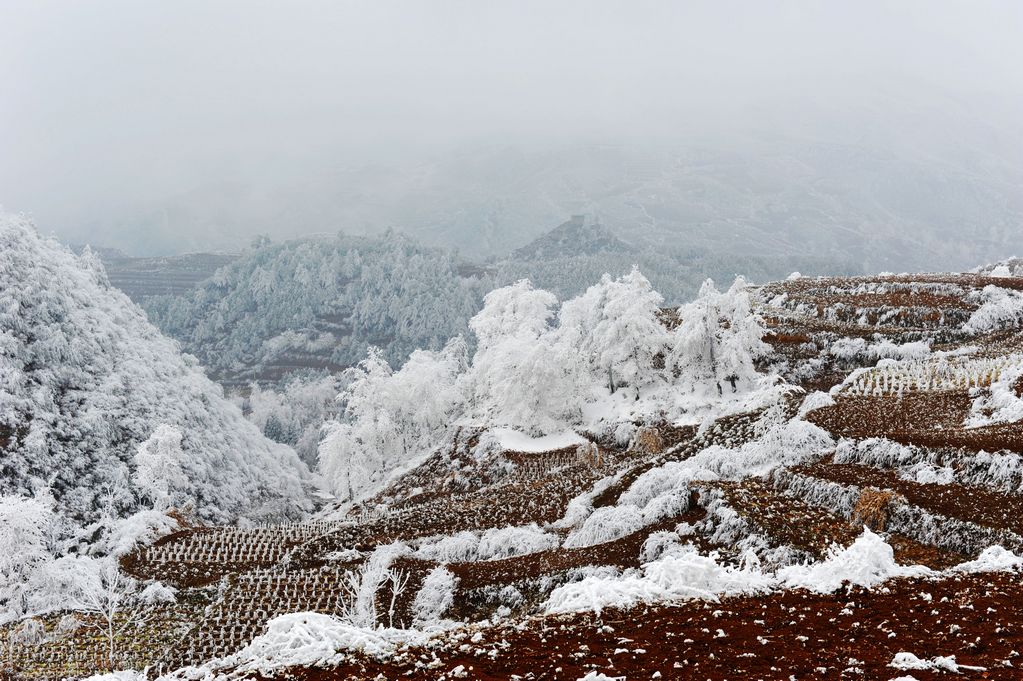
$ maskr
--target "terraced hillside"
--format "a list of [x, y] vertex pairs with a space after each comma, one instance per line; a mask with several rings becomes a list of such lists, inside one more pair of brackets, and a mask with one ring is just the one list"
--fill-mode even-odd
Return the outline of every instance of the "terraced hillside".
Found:
[[111, 284], [126, 293], [134, 302], [143, 305], [148, 297], [163, 295], [185, 295], [211, 277], [216, 271], [237, 259], [237, 255], [213, 253], [200, 253], [172, 256], [143, 258], [129, 256], [114, 251], [100, 253]]
[[[312, 523], [258, 529], [198, 528], [182, 531], [125, 557], [122, 568], [139, 578], [158, 578], [178, 588], [178, 602], [154, 611], [154, 622], [122, 631], [115, 668], [150, 666], [150, 675], [206, 663], [203, 673], [272, 674], [286, 668], [291, 679], [597, 679], [604, 678], [939, 679], [956, 670], [962, 678], [1019, 679], [1023, 641], [1023, 586], [1018, 573], [1023, 546], [1023, 345], [1018, 302], [1023, 278], [944, 274], [832, 279], [791, 279], [758, 290], [773, 352], [760, 363], [791, 386], [780, 401], [695, 422], [636, 423], [627, 438], [582, 433], [584, 443], [547, 451], [511, 451], [494, 446], [482, 431], [467, 428], [357, 507], [338, 507]], [[58, 618], [49, 618], [35, 638], [13, 626], [3, 659], [16, 677], [38, 679], [85, 675], [110, 666], [88, 628], [59, 631]]]

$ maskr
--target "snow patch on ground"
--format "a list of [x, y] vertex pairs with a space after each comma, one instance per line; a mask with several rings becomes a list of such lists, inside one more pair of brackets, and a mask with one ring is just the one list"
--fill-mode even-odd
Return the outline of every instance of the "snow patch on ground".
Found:
[[715, 555], [701, 556], [693, 545], [686, 545], [683, 549], [644, 565], [641, 570], [628, 570], [617, 576], [590, 576], [554, 589], [544, 605], [547, 613], [590, 611], [600, 612], [607, 607], [628, 607], [642, 603], [675, 600], [702, 599], [716, 601], [719, 595], [750, 594], [768, 592], [774, 584], [773, 578], [761, 572], [758, 567], [736, 568], [719, 564]]
[[121, 670], [117, 671], [94, 675], [86, 678], [85, 681], [145, 681], [147, 677], [144, 673], [131, 670]]
[[985, 549], [975, 560], [962, 563], [954, 567], [952, 571], [973, 573], [980, 572], [991, 572], [1012, 570], [1023, 566], [1023, 558], [996, 544]]
[[[385, 628], [369, 629], [352, 625], [325, 614], [310, 612], [299, 612], [278, 616], [268, 622], [266, 633], [253, 639], [249, 645], [232, 655], [210, 661], [199, 667], [184, 668], [165, 678], [177, 677], [192, 680], [227, 679], [229, 669], [231, 678], [253, 673], [268, 676], [277, 670], [295, 666], [326, 666], [340, 662], [348, 652], [356, 652], [386, 660], [399, 646], [423, 643], [428, 635], [418, 630]], [[132, 681], [129, 679], [107, 679], [106, 681]]]
[[900, 652], [895, 655], [892, 661], [888, 666], [902, 671], [909, 670], [944, 671], [958, 674], [961, 670], [974, 671], [986, 671], [984, 667], [957, 664], [956, 655], [946, 656], [935, 656], [928, 660], [924, 660], [909, 652]]
[[483, 437], [489, 436], [495, 438], [501, 450], [530, 453], [537, 453], [561, 449], [582, 444], [588, 441], [572, 430], [568, 430], [540, 437], [532, 437], [519, 431], [507, 428], [494, 428], [486, 432]]

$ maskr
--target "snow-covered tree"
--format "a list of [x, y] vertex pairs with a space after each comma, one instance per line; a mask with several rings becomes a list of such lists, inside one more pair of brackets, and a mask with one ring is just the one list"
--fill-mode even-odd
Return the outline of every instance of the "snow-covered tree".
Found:
[[342, 418], [325, 426], [319, 449], [320, 469], [336, 495], [344, 499], [353, 499], [385, 478], [386, 474], [418, 454], [430, 451], [439, 434], [447, 428], [464, 400], [457, 379], [465, 371], [467, 351], [464, 339], [454, 338], [439, 352], [421, 350], [414, 352], [399, 371], [393, 372], [380, 350], [371, 349], [365, 360], [342, 375], [343, 390], [337, 397], [342, 410]]
[[117, 643], [122, 632], [130, 628], [138, 627], [154, 613], [153, 606], [174, 600], [173, 592], [159, 583], [154, 583], [147, 586], [120, 570], [117, 560], [113, 558], [92, 559], [86, 577], [78, 581], [69, 597], [67, 604], [77, 611], [95, 616], [91, 625], [105, 641], [108, 666], [110, 670], [117, 669]]
[[667, 361], [678, 373], [678, 382], [696, 392], [704, 391], [709, 387], [718, 394], [742, 392], [749, 389], [758, 377], [753, 361], [768, 352], [770, 347], [763, 341], [764, 330], [760, 318], [753, 310], [746, 281], [739, 276], [727, 292], [718, 292], [711, 280], [706, 281], [694, 301], [679, 308], [678, 312], [681, 322], [675, 331], [673, 347]]
[[470, 320], [470, 327], [477, 336], [478, 344], [467, 381], [474, 415], [490, 425], [511, 427], [536, 432], [544, 432], [577, 418], [579, 413], [580, 367], [578, 352], [570, 339], [561, 339], [550, 326], [557, 300], [550, 292], [534, 289], [528, 281], [524, 281], [493, 291], [486, 296], [483, 309]]
[[361, 360], [370, 345], [378, 346], [391, 364], [398, 365], [416, 348], [439, 350], [448, 339], [467, 332], [467, 320], [478, 310], [483, 294], [494, 285], [490, 275], [478, 269], [471, 277], [463, 273], [462, 261], [450, 250], [425, 247], [394, 231], [370, 238], [341, 235], [272, 243], [247, 252], [186, 296], [155, 296], [144, 301], [148, 314], [160, 328], [182, 342], [186, 350], [223, 376], [246, 376], [285, 357], [317, 360], [348, 368]]
[[182, 434], [179, 429], [162, 423], [155, 429], [150, 437], [140, 445], [134, 457], [136, 468], [134, 476], [134, 483], [153, 500], [154, 509], [163, 511], [171, 507], [175, 494], [187, 488], [189, 482], [183, 470], [185, 454], [181, 447]]
[[19, 617], [32, 611], [31, 579], [52, 559], [50, 543], [52, 526], [54, 522], [53, 499], [46, 490], [33, 497], [10, 495], [0, 497], [0, 624]]
[[338, 379], [332, 375], [311, 377], [297, 377], [291, 380], [279, 391], [252, 383], [248, 397], [240, 401], [247, 414], [247, 418], [259, 427], [268, 438], [294, 447], [304, 462], [315, 466], [321, 426], [336, 414], [337, 407], [335, 399], [339, 391]]
[[622, 384], [632, 386], [638, 395], [641, 387], [664, 379], [664, 372], [655, 367], [655, 357], [666, 351], [671, 336], [658, 317], [662, 296], [651, 287], [649, 282], [635, 266], [630, 273], [616, 280], [605, 274], [600, 283], [589, 288], [583, 295], [564, 303], [559, 314], [560, 334], [574, 343], [587, 363], [591, 374], [603, 378], [612, 393]]
[[721, 316], [724, 321], [721, 334], [720, 371], [724, 378], [730, 385], [733, 392], [750, 389], [759, 375], [754, 364], [755, 360], [770, 353], [770, 347], [763, 339], [766, 332], [763, 326], [762, 318], [754, 311], [747, 282], [744, 278], [738, 276], [721, 300]]

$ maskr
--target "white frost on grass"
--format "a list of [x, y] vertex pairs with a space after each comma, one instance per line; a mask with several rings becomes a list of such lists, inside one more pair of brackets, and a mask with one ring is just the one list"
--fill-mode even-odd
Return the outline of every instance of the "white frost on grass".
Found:
[[896, 344], [884, 339], [880, 339], [873, 343], [868, 343], [866, 339], [860, 338], [841, 338], [834, 341], [828, 349], [829, 354], [839, 359], [847, 361], [870, 361], [882, 359], [911, 360], [919, 360], [927, 357], [931, 354], [930, 341], [917, 341], [901, 344]]
[[616, 505], [591, 511], [593, 496], [582, 498], [579, 503], [588, 505], [572, 514], [573, 525], [559, 521], [558, 527], [574, 527], [563, 545], [568, 548], [591, 546], [624, 537], [664, 518], [675, 516], [686, 511], [690, 502], [690, 486], [694, 483], [724, 479], [740, 479], [750, 476], [765, 476], [779, 466], [796, 464], [821, 456], [835, 444], [825, 431], [805, 421], [793, 420], [771, 428], [760, 438], [735, 449], [712, 446], [683, 461], [667, 463], [644, 472], [620, 495]]
[[802, 588], [818, 593], [833, 593], [847, 584], [870, 588], [897, 577], [936, 577], [957, 572], [988, 572], [1023, 568], [1023, 559], [999, 546], [988, 547], [976, 560], [963, 563], [944, 573], [919, 565], [900, 565], [895, 561], [893, 548], [882, 538], [864, 526], [863, 533], [850, 546], [843, 548], [834, 547], [825, 559], [816, 563], [783, 567], [773, 574], [763, 571], [751, 551], [738, 568], [719, 564], [716, 555], [701, 556], [691, 544], [678, 545], [678, 533], [664, 532], [653, 534], [643, 549], [643, 557], [659, 556], [638, 570], [632, 569], [610, 574], [590, 574], [553, 590], [544, 605], [546, 612], [600, 611], [609, 607], [628, 608], [641, 603], [693, 599], [717, 600], [719, 596], [746, 593], [762, 593], [779, 588]]
[[421, 540], [414, 554], [417, 558], [442, 562], [472, 562], [498, 559], [538, 552], [557, 548], [560, 543], [558, 536], [552, 533], [546, 532], [533, 522], [528, 525], [489, 529], [480, 534], [469, 531], [462, 531], [450, 536], [431, 537]]
[[989, 389], [976, 389], [970, 415], [964, 424], [969, 428], [986, 426], [1002, 423], [1012, 423], [1023, 420], [1023, 397], [1016, 395], [1015, 386], [1023, 376], [1023, 359], [1017, 359], [1017, 363], [1001, 372], [998, 380], [993, 381]]
[[533, 523], [529, 525], [487, 529], [481, 536], [477, 550], [477, 560], [489, 560], [510, 557], [554, 549], [559, 546], [560, 541], [557, 535], [543, 531], [537, 524]]
[[477, 551], [479, 544], [479, 535], [470, 531], [461, 531], [452, 535], [429, 537], [419, 540], [419, 544], [414, 553], [415, 558], [445, 563], [454, 562], [469, 562], [477, 559]]
[[828, 593], [836, 591], [846, 583], [869, 588], [894, 577], [930, 576], [935, 573], [922, 565], [902, 566], [895, 562], [893, 548], [876, 534], [864, 527], [863, 533], [853, 544], [843, 549], [833, 549], [827, 558], [815, 564], [789, 566], [778, 570], [778, 577], [786, 587], [807, 589], [819, 593]]
[[495, 439], [501, 450], [529, 453], [537, 453], [567, 448], [588, 442], [573, 430], [568, 430], [540, 437], [532, 437], [519, 431], [507, 428], [493, 428], [483, 435], [481, 439], [489, 436]]
[[621, 538], [639, 530], [646, 524], [642, 510], [630, 505], [619, 505], [599, 508], [587, 517], [582, 526], [569, 534], [564, 543], [564, 548], [576, 548], [596, 545]]
[[955, 482], [955, 473], [953, 469], [949, 467], [940, 467], [930, 463], [925, 462], [921, 462], [899, 471], [898, 475], [902, 479], [922, 484], [928, 484], [947, 485]]
[[693, 546], [689, 545], [681, 550], [646, 564], [641, 570], [627, 570], [618, 576], [588, 576], [579, 581], [564, 585], [553, 590], [544, 605], [547, 613], [586, 611], [600, 612], [607, 607], [629, 607], [642, 603], [675, 600], [702, 599], [716, 601], [719, 595], [730, 595], [744, 593], [761, 593], [771, 590], [775, 579], [756, 568], [743, 569], [720, 565], [714, 556], [701, 556]]
[[321, 613], [299, 612], [278, 616], [268, 621], [266, 633], [256, 637], [243, 649], [229, 656], [212, 660], [199, 667], [184, 668], [173, 675], [187, 679], [211, 679], [226, 678], [229, 669], [231, 677], [239, 677], [249, 673], [271, 676], [276, 670], [297, 666], [326, 666], [340, 662], [347, 653], [356, 652], [379, 659], [387, 659], [399, 646], [420, 643], [426, 639], [426, 633], [412, 629], [377, 628], [373, 629], [358, 627]]
[[583, 492], [570, 500], [566, 508], [565, 515], [549, 526], [556, 529], [563, 529], [575, 527], [584, 521], [593, 511], [593, 502], [595, 498], [604, 492], [624, 475], [625, 471], [621, 470], [615, 475], [606, 477], [597, 481], [590, 490]]

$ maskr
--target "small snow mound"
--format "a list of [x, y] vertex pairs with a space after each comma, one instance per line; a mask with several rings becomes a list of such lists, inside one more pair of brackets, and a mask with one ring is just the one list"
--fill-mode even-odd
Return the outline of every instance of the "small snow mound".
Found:
[[239, 670], [267, 671], [293, 666], [311, 666], [329, 662], [345, 651], [357, 651], [373, 657], [386, 658], [401, 644], [412, 642], [423, 635], [417, 631], [381, 628], [373, 630], [352, 625], [325, 614], [310, 612], [284, 614], [269, 621], [266, 633], [253, 639], [251, 643], [229, 659], [239, 663]]
[[779, 570], [778, 575], [787, 587], [803, 588], [820, 593], [829, 593], [838, 590], [845, 582], [868, 588], [894, 577], [927, 576], [933, 572], [924, 566], [901, 566], [895, 562], [893, 548], [879, 536], [865, 527], [863, 533], [852, 545], [842, 550], [833, 549], [828, 558], [816, 564], [790, 566]]
[[807, 395], [800, 406], [798, 416], [801, 418], [805, 417], [809, 412], [819, 409], [835, 405], [835, 399], [829, 394], [818, 390]]
[[786, 278], [787, 281], [792, 281], [801, 279], [804, 276], [800, 272], [796, 271], [790, 273]]
[[926, 670], [931, 669], [931, 665], [928, 661], [920, 659], [912, 653], [906, 652], [899, 652], [894, 657], [892, 661], [888, 666], [901, 670]]
[[892, 661], [888, 666], [900, 670], [915, 670], [944, 671], [958, 674], [961, 670], [976, 671], [986, 671], [985, 667], [958, 664], [955, 655], [945, 656], [936, 656], [928, 660], [924, 660], [909, 652], [899, 652], [894, 657]]
[[588, 441], [570, 429], [564, 431], [539, 437], [532, 437], [519, 431], [507, 428], [494, 428], [486, 433], [495, 439], [502, 450], [529, 453], [537, 453], [562, 449], [583, 444]]
[[987, 547], [975, 560], [962, 563], [952, 568], [958, 572], [966, 572], [970, 573], [985, 572], [1010, 571], [1023, 566], [1023, 558], [1006, 549], [999, 545]]

